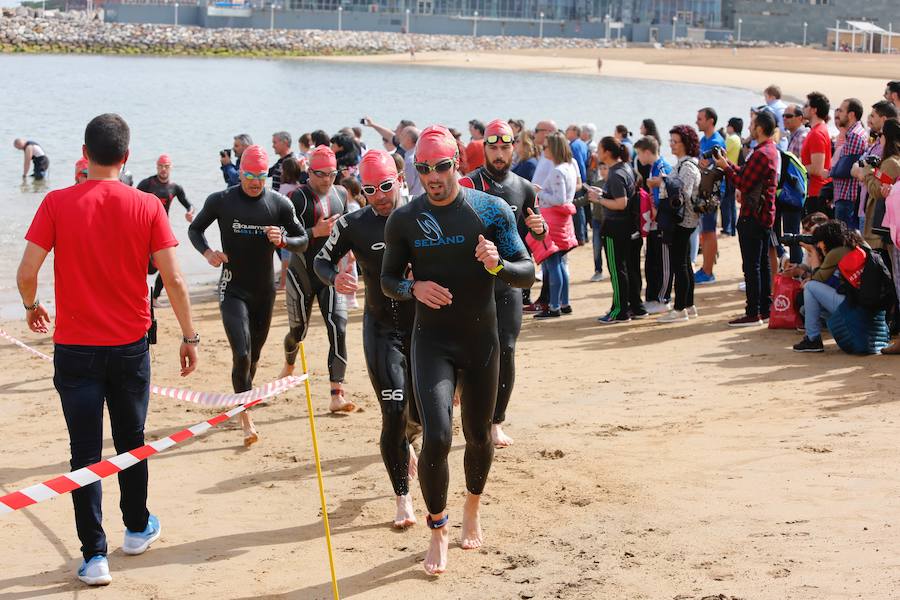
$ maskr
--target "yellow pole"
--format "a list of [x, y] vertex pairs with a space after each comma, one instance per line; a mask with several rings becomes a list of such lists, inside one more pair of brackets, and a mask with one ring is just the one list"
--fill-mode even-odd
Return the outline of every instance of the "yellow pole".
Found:
[[317, 441], [309, 377], [304, 345], [301, 341], [300, 346], [300, 353], [303, 371], [306, 376], [305, 387], [310, 426], [320, 497], [331, 575], [334, 600], [340, 600], [335, 570], [333, 553], [324, 487]]

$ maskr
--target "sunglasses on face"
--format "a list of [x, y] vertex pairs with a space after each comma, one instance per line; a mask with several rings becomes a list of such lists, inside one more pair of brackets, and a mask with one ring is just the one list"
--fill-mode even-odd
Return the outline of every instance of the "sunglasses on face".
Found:
[[454, 159], [444, 159], [433, 165], [428, 165], [427, 163], [417, 162], [414, 165], [417, 172], [422, 175], [427, 175], [432, 172], [445, 173], [451, 170], [455, 163]]
[[313, 169], [311, 172], [316, 176], [322, 178], [332, 178], [337, 175], [337, 171], [327, 171], [317, 170]]
[[495, 144], [499, 142], [510, 144], [514, 142], [514, 137], [508, 134], [501, 135], [490, 135], [485, 138], [486, 144]]
[[244, 170], [242, 173], [245, 179], [251, 181], [256, 180], [265, 181], [267, 178], [267, 172], [255, 173], [249, 172]]
[[368, 185], [363, 185], [361, 188], [362, 193], [367, 196], [371, 196], [375, 194], [379, 190], [384, 193], [390, 192], [394, 187], [396, 183], [396, 179], [391, 179], [382, 182], [378, 186]]
[[792, 118], [799, 117], [802, 115], [798, 114], [785, 113], [783, 116], [786, 118]]

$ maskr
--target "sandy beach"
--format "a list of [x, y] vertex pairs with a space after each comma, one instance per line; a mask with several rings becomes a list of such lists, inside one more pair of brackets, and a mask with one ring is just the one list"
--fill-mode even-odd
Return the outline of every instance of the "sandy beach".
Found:
[[759, 92], [773, 83], [781, 86], [784, 96], [793, 100], [804, 100], [807, 93], [814, 90], [822, 91], [835, 103], [844, 98], [857, 97], [867, 106], [882, 98], [886, 81], [893, 79], [900, 70], [900, 57], [837, 53], [805, 48], [772, 48], [712, 49], [680, 49], [662, 48], [523, 50], [491, 53], [417, 52], [414, 61], [406, 54], [330, 57], [319, 57], [312, 60], [346, 61], [385, 64], [410, 64], [447, 67], [552, 72], [598, 76], [597, 59], [602, 57], [603, 63], [599, 76], [682, 82], [743, 88]]
[[[363, 600], [426, 597], [438, 599], [483, 598], [762, 599], [891, 598], [900, 594], [897, 537], [900, 479], [895, 468], [898, 364], [893, 357], [850, 357], [827, 340], [825, 355], [799, 355], [789, 351], [797, 332], [729, 329], [724, 321], [742, 311], [737, 243], [723, 239], [717, 284], [698, 288], [699, 320], [665, 326], [645, 321], [605, 329], [594, 321], [610, 305], [610, 283], [587, 283], [592, 270], [589, 248], [576, 249], [570, 256], [574, 315], [550, 322], [526, 321], [519, 344], [517, 385], [507, 427], [517, 444], [497, 453], [485, 497], [484, 517], [487, 545], [479, 551], [462, 551], [457, 545], [462, 494], [462, 440], [458, 430], [450, 460], [452, 537], [449, 573], [433, 581], [420, 568], [427, 534], [422, 524], [400, 534], [389, 528], [394, 503], [377, 447], [381, 417], [365, 372], [361, 349], [361, 311], [352, 312], [348, 334], [351, 349], [348, 387], [362, 410], [350, 416], [327, 415], [326, 338], [321, 320], [315, 319], [307, 344], [341, 597]], [[142, 557], [123, 556], [115, 481], [104, 485], [113, 585], [108, 590], [87, 590], [72, 575], [80, 559], [69, 497], [58, 498], [0, 518], [1, 599], [42, 598], [229, 598], [328, 599], [331, 593], [303, 388], [284, 394], [255, 412], [263, 441], [246, 452], [232, 423], [150, 459], [150, 507], [162, 520], [163, 537]], [[67, 436], [48, 364], [4, 342], [0, 346], [0, 390], [5, 419], [0, 424], [0, 490], [8, 492], [67, 472]], [[229, 391], [230, 356], [216, 305], [208, 296], [196, 300], [197, 323], [204, 340], [198, 373], [182, 381], [177, 375], [174, 317], [161, 310], [161, 344], [154, 349], [154, 381], [209, 391]], [[146, 429], [150, 441], [207, 418], [216, 412], [154, 396]], [[286, 317], [281, 296], [257, 382], [271, 381], [279, 372]], [[22, 321], [4, 324], [4, 329], [51, 353], [51, 342], [26, 332]], [[416, 507], [423, 522], [422, 502], [416, 490]], [[114, 454], [108, 437], [104, 457]]]

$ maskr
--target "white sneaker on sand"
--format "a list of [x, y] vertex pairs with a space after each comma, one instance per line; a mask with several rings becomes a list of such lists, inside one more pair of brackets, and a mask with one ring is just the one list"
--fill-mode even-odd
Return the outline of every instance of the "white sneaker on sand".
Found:
[[670, 323], [688, 321], [689, 319], [688, 315], [687, 310], [682, 310], [678, 311], [673, 309], [664, 315], [658, 318], [656, 322], [663, 323]]
[[672, 309], [670, 304], [666, 304], [659, 302], [652, 301], [645, 304], [645, 310], [650, 314], [658, 314], [667, 312]]
[[697, 306], [690, 306], [685, 309], [689, 318], [697, 318], [699, 315], [698, 311], [696, 307]]
[[601, 272], [595, 272], [591, 278], [590, 279], [591, 282], [599, 282], [608, 279], [608, 277], [605, 273]]
[[97, 555], [83, 562], [77, 572], [78, 579], [84, 583], [91, 586], [101, 586], [108, 585], [112, 580], [109, 570], [107, 557], [103, 555]]

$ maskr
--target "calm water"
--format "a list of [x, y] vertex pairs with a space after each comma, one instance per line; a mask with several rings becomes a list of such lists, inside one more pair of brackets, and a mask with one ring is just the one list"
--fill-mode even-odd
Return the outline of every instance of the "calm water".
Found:
[[[199, 207], [207, 195], [224, 187], [218, 164], [218, 149], [230, 147], [233, 134], [246, 132], [270, 150], [271, 132], [284, 129], [295, 135], [318, 128], [333, 132], [367, 115], [390, 128], [402, 117], [421, 125], [438, 122], [466, 131], [468, 119], [523, 118], [531, 128], [541, 118], [553, 118], [562, 128], [571, 123], [595, 122], [603, 135], [622, 122], [636, 131], [642, 118], [653, 117], [662, 131], [677, 123], [693, 123], [698, 107], [709, 105], [718, 109], [721, 122], [732, 116], [747, 117], [749, 106], [761, 104], [761, 97], [746, 91], [717, 87], [566, 75], [308, 62], [277, 60], [1, 55], [0, 68], [5, 83], [0, 90], [0, 283], [0, 315], [7, 318], [22, 315], [15, 288], [15, 271], [24, 245], [23, 236], [46, 190], [72, 185], [75, 160], [80, 157], [84, 125], [101, 112], [118, 112], [129, 122], [132, 132], [131, 158], [128, 165], [136, 181], [155, 173], [155, 157], [164, 152], [173, 156], [173, 180], [181, 184], [192, 202]], [[182, 207], [176, 201], [171, 212], [182, 267], [192, 285], [211, 283], [218, 275], [188, 243]], [[15, 136], [39, 141], [51, 159], [50, 177], [44, 187], [21, 183], [22, 154], [11, 146]], [[52, 270], [50, 262], [42, 270], [40, 297], [52, 301]], [[372, 147], [380, 147], [380, 139], [368, 129], [364, 140]], [[213, 226], [208, 232], [211, 240], [219, 237]]]

